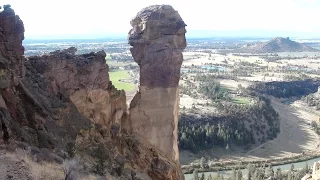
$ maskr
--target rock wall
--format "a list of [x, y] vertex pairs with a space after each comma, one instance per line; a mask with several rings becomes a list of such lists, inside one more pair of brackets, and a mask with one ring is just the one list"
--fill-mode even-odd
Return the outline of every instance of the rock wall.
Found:
[[34, 74], [41, 74], [44, 78], [49, 80], [47, 91], [57, 96], [61, 99], [67, 97], [71, 100], [82, 114], [93, 122], [95, 123], [102, 124], [108, 127], [115, 123], [120, 124], [122, 116], [127, 113], [126, 99], [124, 90], [119, 91], [114, 88], [109, 80], [109, 76], [108, 73], [109, 69], [105, 59], [106, 53], [102, 51], [95, 53], [84, 54], [79, 56], [75, 55], [76, 50], [74, 47], [61, 51], [56, 51], [40, 57], [29, 57], [28, 68], [32, 68]]
[[134, 59], [140, 67], [140, 85], [139, 90], [133, 99], [130, 105], [130, 109], [129, 120], [126, 126], [129, 131], [136, 133], [147, 140], [165, 153], [171, 158], [177, 161], [179, 160], [179, 155], [177, 142], [179, 97], [179, 87], [180, 69], [183, 59], [182, 52], [186, 46], [186, 42], [185, 35], [186, 31], [184, 22], [178, 13], [170, 5], [155, 5], [142, 9], [131, 22], [132, 28], [128, 35], [129, 43], [132, 47], [130, 50]]
[[19, 17], [11, 8], [6, 8], [0, 15], [0, 67], [2, 70], [6, 69], [10, 69], [13, 71], [9, 72], [14, 74], [16, 78], [23, 77], [24, 73], [24, 68], [23, 64], [24, 60], [23, 56], [24, 54], [24, 47], [22, 46], [22, 42], [24, 38], [24, 27], [23, 23]]

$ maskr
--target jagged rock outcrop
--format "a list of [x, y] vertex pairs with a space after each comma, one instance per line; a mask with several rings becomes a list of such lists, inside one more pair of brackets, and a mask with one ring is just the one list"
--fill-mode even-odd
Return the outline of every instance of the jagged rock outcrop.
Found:
[[82, 114], [93, 122], [95, 123], [102, 124], [108, 127], [115, 122], [120, 123], [122, 116], [127, 110], [125, 96], [125, 91], [118, 91], [114, 88], [109, 80], [108, 69], [105, 58], [106, 54], [102, 51], [96, 53], [84, 54], [79, 56], [75, 55], [76, 50], [74, 47], [61, 51], [56, 51], [49, 54], [51, 55], [44, 55], [40, 57], [30, 57], [27, 66], [33, 72], [29, 74], [41, 74], [44, 78], [49, 80], [47, 90], [48, 92], [57, 96], [61, 99], [68, 97], [75, 105]]
[[134, 59], [140, 67], [140, 85], [139, 90], [131, 102], [129, 120], [126, 126], [131, 131], [138, 134], [146, 139], [165, 153], [171, 158], [178, 161], [179, 155], [177, 141], [179, 97], [179, 90], [178, 86], [180, 75], [180, 69], [183, 59], [182, 51], [186, 47], [185, 30], [186, 25], [180, 16], [178, 12], [168, 5], [157, 5], [150, 6], [140, 11], [137, 15], [131, 22], [132, 28], [128, 35], [129, 43], [133, 48], [130, 49]]
[[19, 17], [15, 13], [11, 8], [7, 8], [1, 13], [0, 18], [0, 41], [4, 43], [0, 43], [0, 61], [1, 65], [0, 68], [2, 69], [10, 67], [13, 71], [11, 72], [15, 74], [15, 77], [23, 77], [24, 72], [23, 65], [23, 61], [24, 47], [22, 46], [22, 42], [24, 38], [24, 27], [23, 23]]
[[[24, 50], [22, 43], [24, 36], [24, 26], [20, 19], [11, 8], [7, 7], [0, 14], [0, 144], [8, 143], [12, 146], [26, 147], [31, 148], [34, 155], [49, 151], [59, 157], [53, 160], [61, 163], [61, 159], [71, 157], [70, 151], [83, 158], [85, 162], [95, 166], [98, 157], [96, 151], [98, 147], [104, 148], [103, 159], [107, 162], [104, 167], [107, 179], [156, 179], [184, 179], [178, 163], [170, 158], [163, 152], [153, 145], [137, 136], [123, 131], [127, 126], [121, 123], [127, 122], [127, 111], [125, 93], [114, 88], [108, 76], [108, 67], [105, 60], [106, 55], [103, 51], [75, 56], [76, 49], [72, 48], [53, 52], [47, 55], [30, 57], [26, 60], [23, 56]], [[171, 80], [167, 77], [167, 82], [174, 82], [179, 80]], [[171, 92], [176, 90], [167, 90]]]

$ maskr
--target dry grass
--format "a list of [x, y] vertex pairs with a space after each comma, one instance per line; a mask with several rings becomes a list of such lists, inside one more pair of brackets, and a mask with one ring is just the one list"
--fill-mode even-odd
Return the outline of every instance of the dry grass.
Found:
[[65, 178], [65, 174], [64, 170], [62, 166], [56, 163], [48, 162], [43, 162], [39, 163], [34, 161], [33, 159], [34, 159], [29, 151], [21, 149], [16, 149], [16, 154], [12, 153], [11, 156], [21, 159], [30, 169], [30, 171], [35, 180], [64, 180]]
[[21, 149], [16, 149], [15, 153], [7, 153], [6, 155], [11, 158], [14, 159], [22, 160], [30, 170], [31, 176], [32, 174], [33, 179], [38, 180], [96, 180], [100, 178], [102, 177], [100, 177], [89, 173], [84, 170], [83, 169], [83, 164], [77, 159], [66, 160], [61, 164], [49, 162], [40, 162], [40, 163], [35, 161], [36, 157], [32, 156], [33, 155], [29, 151]]
[[108, 179], [112, 180], [113, 178], [107, 171], [104, 177], [92, 173], [92, 166], [91, 161], [89, 162], [78, 156], [72, 159], [68, 159], [63, 161], [56, 161], [55, 154], [46, 150], [37, 150], [37, 154], [31, 153], [35, 151], [30, 149], [32, 147], [25, 146], [22, 148], [18, 148], [17, 146], [7, 145], [1, 144], [0, 140], [0, 177], [12, 176], [13, 179], [20, 179], [23, 177], [27, 177], [34, 180], [97, 180]]

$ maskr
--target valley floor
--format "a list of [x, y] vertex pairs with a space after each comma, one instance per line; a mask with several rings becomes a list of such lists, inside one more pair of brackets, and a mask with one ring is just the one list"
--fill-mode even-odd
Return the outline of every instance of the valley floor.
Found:
[[319, 137], [311, 128], [310, 124], [312, 120], [318, 120], [320, 116], [315, 112], [303, 107], [299, 102], [288, 104], [281, 103], [280, 99], [271, 98], [273, 107], [280, 114], [280, 121], [281, 131], [275, 139], [255, 147], [246, 152], [244, 150], [234, 149], [228, 153], [223, 149], [215, 149], [199, 153], [199, 155], [195, 155], [187, 151], [181, 151], [180, 156], [180, 160], [182, 164], [188, 164], [194, 162], [199, 162], [199, 159], [203, 156], [210, 160], [222, 162], [239, 161], [258, 161], [270, 159], [276, 160], [286, 158], [293, 159], [297, 156], [301, 156], [303, 153], [312, 154], [317, 154], [320, 152], [319, 148], [320, 144]]
[[299, 154], [303, 152], [314, 152], [318, 151], [319, 143], [319, 136], [312, 130], [310, 125], [312, 120], [316, 120], [320, 117], [314, 113], [300, 107], [295, 103], [288, 105], [281, 103], [275, 99], [272, 99], [272, 105], [279, 114], [281, 119], [280, 124], [281, 131], [277, 138], [262, 145], [248, 152], [246, 156], [252, 157], [267, 158], [286, 157], [295, 155]]

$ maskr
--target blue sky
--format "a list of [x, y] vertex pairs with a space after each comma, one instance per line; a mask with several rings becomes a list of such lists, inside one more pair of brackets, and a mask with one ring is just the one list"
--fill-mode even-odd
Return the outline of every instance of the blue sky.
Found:
[[2, 0], [1, 4], [11, 4], [16, 13], [19, 15], [24, 22], [26, 31], [25, 34], [26, 38], [46, 38], [101, 37], [113, 35], [121, 36], [125, 36], [131, 27], [129, 22], [143, 7], [154, 4], [170, 4], [178, 11], [188, 26], [187, 30], [191, 33], [197, 30], [213, 30], [218, 36], [220, 32], [234, 32], [239, 34], [243, 33], [248, 35], [252, 32], [262, 36], [269, 32], [283, 32], [284, 35], [288, 32], [290, 36], [296, 34], [304, 36], [315, 36], [320, 37], [320, 24], [318, 19], [320, 16], [320, 0], [198, 0], [194, 1], [178, 0], [88, 0], [56, 0], [52, 1], [46, 0]]

